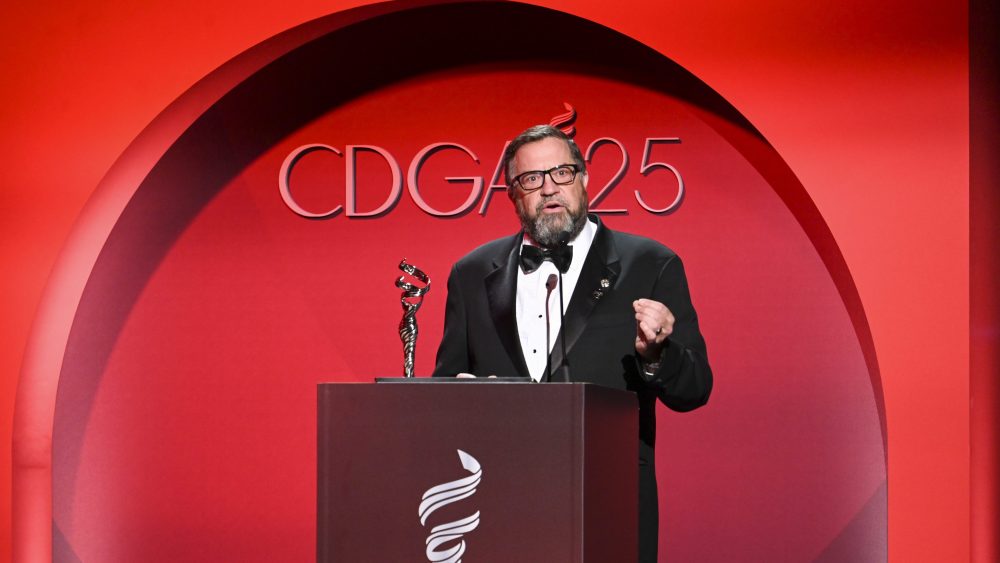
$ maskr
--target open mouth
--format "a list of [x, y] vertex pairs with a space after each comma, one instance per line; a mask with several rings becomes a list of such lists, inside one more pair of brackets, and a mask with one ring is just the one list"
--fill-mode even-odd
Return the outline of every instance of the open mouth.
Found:
[[558, 212], [565, 208], [561, 203], [554, 201], [550, 201], [543, 206], [542, 211], [545, 213], [553, 213]]

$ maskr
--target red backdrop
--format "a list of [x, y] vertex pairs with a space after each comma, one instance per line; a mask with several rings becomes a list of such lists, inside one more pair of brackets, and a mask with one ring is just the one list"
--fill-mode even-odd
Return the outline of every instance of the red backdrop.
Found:
[[[693, 5], [665, 8], [637, 5], [632, 13], [578, 7], [572, 11], [635, 37], [688, 68], [737, 107], [766, 136], [797, 175], [830, 226], [854, 278], [871, 325], [885, 390], [889, 453], [889, 547], [894, 560], [940, 559], [968, 553], [968, 373], [966, 115], [964, 8], [947, 12], [863, 7], [859, 3], [831, 11], [795, 6], [702, 8]], [[5, 159], [4, 219], [5, 307], [4, 386], [8, 412], [29, 324], [40, 298], [42, 282], [73, 217], [102, 173], [145, 124], [197, 78], [257, 42], [295, 24], [328, 13], [330, 6], [248, 12], [198, 6], [148, 7], [141, 13], [108, 5], [47, 11], [42, 5], [4, 19], [5, 33], [14, 39], [2, 54], [22, 79], [4, 95]], [[933, 310], [932, 346], [913, 346], [927, 341], [927, 309]], [[476, 150], [485, 163], [493, 156], [485, 138]], [[423, 337], [425, 363], [434, 332], [432, 323]], [[72, 314], [74, 304], [49, 305]], [[691, 230], [663, 237], [669, 244]], [[423, 318], [438, 317], [428, 306]], [[29, 365], [45, 360], [27, 355]]]

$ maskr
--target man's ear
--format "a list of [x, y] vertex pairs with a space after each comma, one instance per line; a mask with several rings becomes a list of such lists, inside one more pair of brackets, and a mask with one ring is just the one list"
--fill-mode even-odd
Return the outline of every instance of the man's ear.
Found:
[[587, 188], [588, 183], [589, 179], [589, 176], [586, 170], [582, 172], [582, 185], [585, 191]]

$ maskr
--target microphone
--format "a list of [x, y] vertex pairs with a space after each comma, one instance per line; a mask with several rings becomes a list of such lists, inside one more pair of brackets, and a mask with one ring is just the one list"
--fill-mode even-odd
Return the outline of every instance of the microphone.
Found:
[[545, 371], [540, 379], [542, 382], [549, 378], [551, 367], [550, 340], [550, 326], [549, 301], [552, 292], [556, 286], [557, 282], [557, 278], [555, 274], [550, 274], [547, 278], [545, 286], [547, 290], [545, 305], [546, 333], [546, 348], [545, 346], [546, 362]]
[[565, 310], [563, 298], [563, 288], [562, 277], [563, 273], [560, 269], [559, 274], [559, 300], [560, 328], [562, 355], [562, 359], [561, 364], [554, 375], [550, 380], [558, 382], [570, 382], [570, 368], [567, 353], [566, 341]]
[[[562, 361], [555, 374], [551, 374], [550, 381], [561, 382], [570, 382], [570, 368], [567, 355], [564, 299], [563, 288], [563, 275], [569, 268], [570, 264], [566, 263], [564, 268], [557, 267], [559, 274], [559, 278], [558, 282], [559, 292], [560, 336], [562, 352]], [[564, 233], [562, 237], [558, 240], [555, 248], [559, 248], [568, 246], [570, 237], [569, 233]]]

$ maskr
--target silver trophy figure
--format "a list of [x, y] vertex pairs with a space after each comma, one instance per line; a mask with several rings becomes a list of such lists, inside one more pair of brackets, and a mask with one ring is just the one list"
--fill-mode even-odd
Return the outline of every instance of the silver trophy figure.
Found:
[[415, 266], [408, 264], [404, 258], [398, 266], [400, 270], [425, 284], [422, 288], [406, 281], [404, 276], [400, 276], [394, 284], [403, 291], [400, 300], [404, 313], [399, 325], [399, 335], [403, 344], [404, 358], [404, 377], [414, 377], [415, 347], [418, 334], [418, 328], [416, 320], [416, 313], [422, 303], [424, 295], [429, 291], [430, 285], [429, 277]]

